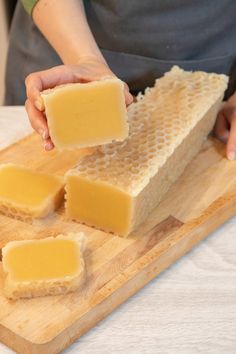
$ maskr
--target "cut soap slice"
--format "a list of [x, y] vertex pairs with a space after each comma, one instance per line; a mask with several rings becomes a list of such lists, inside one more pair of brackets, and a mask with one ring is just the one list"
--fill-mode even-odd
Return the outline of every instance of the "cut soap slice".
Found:
[[43, 99], [50, 135], [54, 144], [59, 150], [93, 146], [111, 142], [114, 140], [123, 141], [128, 135], [127, 112], [125, 104], [124, 89], [124, 84], [118, 79], [112, 78], [102, 80], [88, 83], [83, 83], [69, 84], [57, 87], [53, 89], [44, 91], [41, 95]]
[[10, 163], [0, 165], [0, 212], [16, 218], [25, 219], [32, 217], [40, 218], [44, 217], [57, 208], [63, 200], [64, 192], [64, 185], [61, 178], [51, 175], [34, 171], [25, 167]]
[[2, 250], [2, 256], [3, 268], [5, 276], [4, 289], [5, 296], [12, 299], [25, 298], [48, 295], [64, 294], [68, 292], [76, 290], [80, 286], [84, 279], [85, 270], [83, 257], [82, 253], [84, 249], [84, 245], [85, 237], [83, 233], [74, 234], [73, 232], [66, 235], [58, 235], [56, 238], [50, 237], [40, 240], [25, 240], [9, 242]]
[[209, 74], [202, 72], [186, 72], [177, 67], [173, 67], [164, 77], [156, 81], [155, 86], [146, 90], [145, 95], [139, 95], [137, 101], [130, 106], [128, 112], [129, 116], [130, 132], [129, 137], [122, 143], [115, 143], [104, 146], [89, 156], [85, 157], [77, 166], [66, 174], [66, 213], [72, 219], [121, 235], [127, 235], [146, 219], [149, 214], [160, 201], [171, 185], [181, 174], [186, 166], [199, 151], [202, 143], [213, 126], [226, 87], [228, 79], [225, 75]]

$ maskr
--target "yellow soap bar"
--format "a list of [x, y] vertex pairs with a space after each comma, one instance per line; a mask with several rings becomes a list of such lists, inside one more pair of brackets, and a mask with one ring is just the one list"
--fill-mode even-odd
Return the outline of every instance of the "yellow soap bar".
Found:
[[139, 95], [136, 102], [131, 105], [128, 110], [130, 129], [129, 137], [122, 143], [114, 143], [101, 147], [88, 156], [84, 157], [78, 165], [66, 174], [66, 212], [68, 217], [95, 227], [121, 235], [127, 235], [145, 220], [173, 183], [181, 174], [186, 166], [201, 148], [202, 143], [213, 126], [228, 80], [227, 76], [200, 72], [186, 72], [175, 66], [170, 72], [166, 73], [164, 77], [156, 81], [155, 86], [147, 89], [144, 95]]
[[84, 279], [85, 270], [83, 256], [85, 237], [83, 233], [74, 234], [74, 232], [66, 235], [58, 235], [56, 238], [50, 237], [40, 240], [25, 240], [9, 242], [2, 250], [2, 260], [5, 277], [4, 282], [4, 294], [9, 298], [15, 299], [19, 298], [61, 294], [76, 290], [81, 284]]
[[94, 82], [70, 84], [59, 86], [53, 89], [44, 91], [40, 96], [43, 98], [50, 136], [56, 148], [60, 150], [94, 146], [114, 141], [123, 141], [128, 135], [127, 113], [124, 94], [124, 85], [119, 79], [111, 78]]
[[15, 164], [9, 164], [0, 164], [0, 212], [13, 217], [22, 219], [32, 217], [39, 218], [44, 217], [55, 210], [63, 201], [64, 191], [64, 184], [61, 178], [51, 175], [35, 171], [25, 167]]

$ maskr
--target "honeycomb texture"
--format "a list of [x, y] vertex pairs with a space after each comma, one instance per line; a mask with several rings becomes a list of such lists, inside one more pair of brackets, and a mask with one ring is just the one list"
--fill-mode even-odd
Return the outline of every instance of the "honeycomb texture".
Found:
[[9, 203], [5, 203], [1, 201], [0, 209], [0, 213], [7, 216], [8, 217], [28, 223], [32, 223], [33, 219], [31, 212], [28, 210], [24, 210], [22, 209], [20, 210], [16, 208]]
[[162, 78], [157, 80], [153, 88], [147, 88], [144, 95], [139, 94], [136, 102], [128, 108], [130, 131], [129, 137], [123, 142], [119, 143], [113, 143], [102, 146], [94, 153], [84, 158], [70, 173], [79, 174], [84, 176], [92, 180], [97, 180], [105, 182], [115, 186], [123, 191], [135, 196], [147, 185], [149, 181], [165, 163], [168, 158], [208, 110], [223, 93], [227, 86], [227, 78], [225, 75], [209, 74], [202, 72], [186, 72], [176, 66]]
[[64, 195], [64, 191], [63, 188], [59, 194], [54, 198], [53, 199], [53, 204], [45, 205], [44, 209], [43, 210], [43, 214], [39, 216], [37, 210], [35, 211], [26, 207], [20, 206], [15, 206], [13, 202], [12, 204], [10, 201], [5, 201], [1, 200], [0, 203], [0, 214], [2, 214], [13, 219], [22, 221], [28, 223], [32, 223], [34, 219], [44, 218], [54, 212], [62, 203], [62, 202]]
[[[186, 166], [199, 150], [203, 141], [213, 126], [228, 80], [227, 76], [202, 72], [186, 72], [175, 65], [163, 78], [156, 80], [154, 87], [145, 89], [145, 94], [138, 94], [137, 101], [128, 108], [130, 131], [129, 137], [123, 142], [118, 142], [101, 146], [92, 154], [83, 158], [75, 168], [68, 172], [67, 176], [76, 175], [91, 181], [103, 182], [126, 193], [135, 201], [130, 229], [128, 233], [146, 218], [150, 212], [159, 202], [171, 185], [180, 175]], [[66, 207], [68, 202], [68, 194], [67, 198]]]

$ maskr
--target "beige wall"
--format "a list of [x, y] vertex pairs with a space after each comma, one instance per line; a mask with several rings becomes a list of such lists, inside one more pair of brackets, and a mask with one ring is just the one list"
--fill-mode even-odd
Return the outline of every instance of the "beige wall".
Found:
[[5, 66], [7, 49], [7, 45], [8, 41], [7, 39], [8, 31], [7, 20], [5, 2], [4, 0], [0, 0], [0, 105], [4, 104], [3, 103], [4, 89], [4, 78]]

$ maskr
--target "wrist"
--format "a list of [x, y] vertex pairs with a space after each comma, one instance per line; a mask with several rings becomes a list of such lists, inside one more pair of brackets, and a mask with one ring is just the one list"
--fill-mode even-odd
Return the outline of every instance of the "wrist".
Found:
[[99, 53], [87, 53], [89, 54], [82, 53], [84, 54], [79, 53], [75, 53], [67, 56], [69, 57], [64, 59], [63, 61], [65, 65], [80, 65], [86, 63], [99, 63], [104, 66], [107, 66], [108, 68], [108, 65], [105, 59], [102, 55], [101, 53], [99, 56]]
[[106, 62], [106, 61], [100, 59], [100, 58], [92, 56], [81, 56], [77, 61], [70, 65], [68, 65], [74, 72], [78, 77], [79, 81], [83, 81], [84, 82], [98, 80], [104, 77], [115, 77], [115, 75], [111, 70]]

